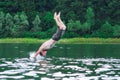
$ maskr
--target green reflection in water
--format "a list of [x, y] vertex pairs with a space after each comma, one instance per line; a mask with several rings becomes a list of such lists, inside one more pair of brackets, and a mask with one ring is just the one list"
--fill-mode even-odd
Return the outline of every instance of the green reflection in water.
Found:
[[[65, 57], [80, 58], [120, 58], [120, 45], [114, 44], [60, 44], [62, 45], [58, 44], [60, 45], [57, 44], [55, 47], [48, 51], [47, 56], [53, 57], [51, 56], [60, 57]], [[40, 44], [12, 44], [8, 43], [10, 44], [6, 44], [2, 43], [4, 44], [0, 44], [0, 56], [1, 58], [5, 57], [7, 58], [22, 57], [20, 58], [24, 57], [28, 57], [28, 53], [32, 51], [35, 51], [39, 48]]]

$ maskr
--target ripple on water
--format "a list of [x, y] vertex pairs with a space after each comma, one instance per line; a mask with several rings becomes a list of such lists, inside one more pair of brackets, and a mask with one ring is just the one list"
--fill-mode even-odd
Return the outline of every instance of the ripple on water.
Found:
[[12, 76], [0, 75], [0, 79], [7, 79], [5, 78], [9, 79], [7, 78], [11, 79], [9, 78], [16, 79], [21, 79], [25, 77], [23, 76]]
[[35, 71], [30, 71], [28, 72], [23, 74], [23, 75], [28, 76], [38, 77], [38, 76]]
[[4, 58], [0, 59], [1, 64], [0, 65], [0, 79], [31, 79], [35, 80], [36, 79], [41, 78], [41, 80], [75, 80], [100, 80], [98, 79], [105, 80], [120, 80], [120, 63], [120, 59], [106, 59], [102, 58], [90, 59], [89, 58], [83, 59], [65, 58], [58, 58], [55, 57], [51, 58], [46, 58], [45, 62], [41, 62], [39, 63], [35, 62], [35, 63], [28, 60], [30, 59], [26, 58], [21, 58], [17, 59], [17, 58], [13, 60], [14, 59], [6, 59]]

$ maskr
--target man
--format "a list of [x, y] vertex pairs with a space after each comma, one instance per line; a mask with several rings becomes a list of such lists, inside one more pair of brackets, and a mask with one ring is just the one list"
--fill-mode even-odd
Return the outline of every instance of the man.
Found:
[[47, 51], [53, 47], [56, 43], [62, 36], [64, 33], [66, 29], [66, 27], [64, 23], [62, 21], [60, 17], [60, 11], [57, 15], [56, 11], [54, 14], [54, 19], [58, 27], [58, 28], [56, 32], [52, 37], [52, 38], [42, 44], [36, 53], [35, 53], [34, 57], [35, 59], [38, 55], [39, 54], [42, 56], [46, 56]]

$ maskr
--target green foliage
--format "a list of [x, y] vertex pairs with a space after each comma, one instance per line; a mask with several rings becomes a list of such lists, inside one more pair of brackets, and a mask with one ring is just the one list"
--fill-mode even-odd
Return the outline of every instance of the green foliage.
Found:
[[88, 24], [91, 26], [93, 26], [95, 23], [94, 19], [96, 19], [94, 17], [95, 15], [92, 8], [90, 7], [88, 7], [86, 12], [85, 19], [86, 17], [86, 21], [85, 25]]
[[13, 22], [13, 18], [8, 12], [5, 17], [5, 36], [11, 36], [12, 29], [14, 25]]
[[78, 19], [77, 21], [69, 20], [67, 24], [68, 31], [76, 31], [80, 30], [82, 26], [80, 21]]
[[48, 11], [44, 17], [43, 24], [42, 23], [42, 28], [43, 30], [47, 30], [53, 27], [54, 23], [53, 17], [53, 13], [49, 12]]
[[74, 32], [72, 32], [66, 31], [66, 32], [63, 37], [66, 38], [70, 38], [79, 37], [79, 34], [78, 34]]
[[20, 34], [19, 30], [20, 26], [20, 19], [18, 14], [17, 13], [14, 17], [14, 25], [12, 31], [12, 35], [15, 37], [19, 37], [20, 35], [18, 34]]
[[106, 21], [99, 30], [93, 32], [91, 36], [94, 37], [99, 37], [103, 38], [114, 37], [114, 30], [115, 30], [111, 24], [107, 21]]
[[93, 9], [94, 8], [88, 7], [86, 11], [85, 18], [86, 19], [84, 23], [82, 25], [81, 30], [84, 36], [88, 36], [89, 33], [89, 36], [91, 31], [89, 31], [93, 29], [90, 29], [94, 26], [95, 22], [94, 18], [95, 20], [95, 15]]
[[5, 18], [4, 19], [5, 14], [2, 12], [0, 12], [0, 37], [2, 37], [4, 31], [4, 27], [3, 29], [4, 26]]
[[70, 11], [66, 14], [66, 18], [69, 20], [72, 20], [70, 19], [75, 20], [76, 20], [76, 16], [74, 11]]
[[33, 27], [31, 31], [33, 32], [40, 31], [41, 31], [41, 29], [40, 25], [41, 21], [38, 15], [36, 15], [35, 20], [33, 22]]
[[80, 21], [79, 20], [73, 21], [74, 20], [69, 20], [67, 24], [67, 28], [68, 32], [66, 32], [65, 37], [78, 37], [81, 33], [82, 35], [81, 31], [83, 27]]
[[48, 0], [1, 0], [0, 3], [0, 37], [34, 37], [43, 38], [52, 36], [52, 35], [56, 29], [56, 25], [54, 19], [53, 20], [53, 15], [55, 11], [61, 11], [61, 17], [64, 22], [67, 26], [67, 31], [65, 34], [66, 37], [90, 37], [88, 36], [97, 37], [119, 37], [120, 16], [120, 12], [119, 8], [120, 1], [118, 0], [73, 0], [52, 0], [54, 1]]
[[117, 25], [113, 26], [113, 36], [116, 37], [120, 37], [120, 25]]
[[89, 31], [91, 26], [90, 23], [85, 22], [82, 26], [81, 29], [83, 32]]
[[30, 25], [29, 24], [27, 17], [28, 18], [26, 14], [23, 12], [22, 13], [20, 16], [21, 26], [22, 24], [23, 29], [24, 29], [28, 28], [26, 27]]
[[28, 32], [29, 27], [29, 23], [27, 17], [25, 13], [21, 13], [23, 14], [20, 14], [20, 19], [19, 32], [23, 37], [24, 35], [24, 34], [27, 30]]
[[[94, 25], [95, 21], [94, 21], [94, 12], [93, 12], [93, 9], [91, 7], [88, 7], [86, 11], [86, 15], [85, 15], [86, 21], [82, 25], [81, 22], [78, 20], [77, 21], [73, 21], [73, 20], [68, 20], [67, 28], [68, 28], [68, 31], [74, 31], [74, 35], [76, 33], [80, 35], [83, 35], [85, 37], [85, 36], [88, 36], [88, 34], [87, 33], [90, 33], [90, 29], [91, 29], [91, 27]], [[71, 34], [72, 35], [73, 33]], [[76, 32], [76, 31], [78, 31]]]
[[111, 24], [107, 21], [102, 25], [102, 28], [101, 26], [100, 31], [101, 37], [105, 37], [104, 38], [108, 37], [112, 37], [113, 35], [113, 28]]

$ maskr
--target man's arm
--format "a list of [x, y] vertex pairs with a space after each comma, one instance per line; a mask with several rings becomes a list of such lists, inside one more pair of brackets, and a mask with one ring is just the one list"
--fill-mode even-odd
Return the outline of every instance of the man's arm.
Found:
[[40, 55], [40, 53], [42, 50], [42, 45], [41, 45], [37, 52], [35, 54], [34, 59], [39, 53]]

